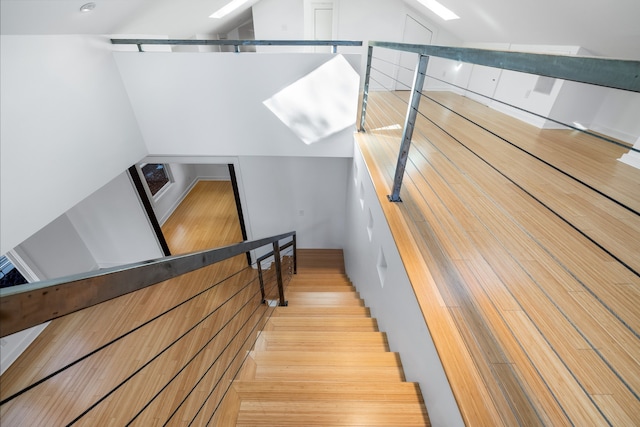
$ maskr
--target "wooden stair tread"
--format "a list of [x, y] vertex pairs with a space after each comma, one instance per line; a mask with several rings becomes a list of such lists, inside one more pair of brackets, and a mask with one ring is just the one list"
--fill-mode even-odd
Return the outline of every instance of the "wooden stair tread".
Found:
[[388, 351], [388, 346], [385, 334], [378, 332], [320, 332], [264, 331], [260, 335], [256, 343], [255, 348], [259, 350], [304, 350], [323, 351], [330, 349], [333, 351]]
[[340, 272], [311, 273], [303, 271], [295, 274], [290, 280], [309, 280], [313, 281], [332, 280], [343, 280], [350, 281], [349, 277], [347, 274]]
[[395, 366], [334, 366], [318, 365], [310, 366], [288, 365], [271, 365], [257, 364], [254, 380], [258, 381], [263, 380], [286, 380], [288, 379], [318, 381], [345, 381], [374, 382], [379, 384], [389, 382], [398, 382], [406, 380], [402, 368]]
[[302, 316], [311, 317], [343, 317], [347, 316], [360, 317], [364, 316], [367, 317], [370, 315], [370, 311], [367, 307], [361, 306], [337, 306], [333, 307], [329, 306], [323, 307], [312, 307], [291, 306], [287, 307], [277, 307], [272, 314], [272, 318], [279, 317], [298, 317]]
[[360, 299], [359, 294], [356, 292], [348, 293], [350, 292], [314, 292], [290, 290], [286, 295], [287, 299], [305, 298], [324, 299]]
[[289, 331], [304, 330], [335, 331], [366, 331], [377, 332], [377, 323], [374, 319], [363, 317], [331, 317], [327, 318], [321, 317], [291, 317], [272, 317], [267, 323], [264, 329], [266, 331], [281, 331], [285, 330]]
[[374, 401], [335, 401], [325, 402], [313, 400], [309, 401], [273, 401], [266, 404], [259, 400], [243, 400], [240, 406], [240, 411], [237, 422], [237, 426], [249, 425], [256, 426], [260, 425], [271, 426], [275, 423], [280, 426], [299, 426], [302, 418], [305, 426], [347, 426], [351, 425], [366, 426], [422, 426], [429, 425], [425, 410], [422, 404], [398, 402], [387, 402], [383, 403]]
[[311, 295], [297, 296], [287, 296], [287, 300], [290, 305], [305, 306], [313, 307], [316, 306], [343, 306], [364, 307], [364, 301], [358, 298], [333, 296], [334, 297], [315, 298]]
[[398, 353], [392, 352], [347, 352], [337, 353], [328, 351], [322, 352], [292, 351], [252, 351], [249, 356], [257, 363], [265, 365], [316, 366], [324, 365], [331, 366], [401, 366]]
[[409, 382], [386, 383], [383, 387], [373, 382], [355, 382], [337, 381], [333, 382], [319, 381], [292, 381], [234, 381], [233, 390], [242, 398], [251, 399], [259, 399], [264, 401], [277, 400], [304, 400], [308, 401], [317, 400], [384, 401], [401, 401], [409, 403], [423, 403], [418, 384]]
[[286, 291], [293, 292], [356, 292], [356, 289], [351, 285], [338, 285], [306, 284], [302, 284], [292, 285], [290, 284]]

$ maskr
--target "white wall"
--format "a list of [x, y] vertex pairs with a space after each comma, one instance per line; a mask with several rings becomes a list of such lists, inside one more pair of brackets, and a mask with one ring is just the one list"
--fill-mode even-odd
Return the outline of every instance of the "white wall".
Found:
[[[626, 164], [634, 167], [640, 170], [640, 154], [636, 151], [631, 151], [631, 150], [627, 153], [623, 154], [619, 160]], [[640, 138], [639, 136], [633, 147], [640, 152]]]
[[[369, 40], [402, 42], [405, 20], [407, 14], [433, 32], [432, 44], [449, 45], [459, 45], [461, 41], [441, 28], [418, 11], [408, 6], [401, 0], [334, 0], [333, 14], [334, 18], [335, 39], [363, 41], [363, 47], [338, 47], [339, 53], [356, 53], [361, 55], [360, 68], [364, 76], [366, 61], [367, 44]], [[297, 0], [263, 0], [253, 6], [253, 14], [256, 39], [305, 39], [304, 20], [304, 2]], [[394, 85], [392, 81], [380, 74], [370, 85], [371, 90], [380, 90], [384, 87], [390, 88]], [[395, 62], [399, 61], [399, 52], [377, 48], [375, 55], [385, 60]], [[380, 62], [376, 65], [381, 71], [392, 76], [396, 76], [397, 68], [390, 64]], [[263, 51], [274, 51], [275, 48], [263, 48]]]
[[147, 152], [110, 50], [108, 37], [82, 36], [2, 36], [0, 38], [0, 204], [0, 253], [5, 253], [39, 230], [143, 157]]
[[[247, 54], [223, 53], [206, 55], [195, 53], [147, 53], [115, 52], [115, 57], [149, 151], [151, 155], [191, 156], [220, 156], [256, 155], [275, 156], [327, 156], [350, 157], [352, 152], [352, 133], [355, 128], [339, 132], [318, 143], [306, 145], [263, 104], [265, 100], [334, 57], [330, 54]], [[353, 64], [360, 60], [352, 55], [346, 58]], [[357, 104], [357, 94], [355, 90], [350, 96]]]
[[[255, 40], [300, 40], [304, 39], [304, 2], [300, 0], [262, 0], [252, 6]], [[304, 48], [279, 47], [257, 47], [256, 50], [260, 52], [281, 52], [304, 51]]]
[[100, 268], [104, 268], [162, 257], [163, 253], [127, 172], [121, 174], [104, 186], [68, 211], [67, 215], [95, 261]]
[[194, 166], [198, 179], [213, 180], [221, 180], [225, 181], [231, 179], [228, 164], [197, 164], [192, 166]]
[[603, 87], [569, 81], [564, 81], [559, 94], [550, 112], [549, 117], [555, 121], [547, 121], [544, 128], [555, 128], [566, 129], [566, 127], [557, 123], [567, 124], [572, 126], [577, 123], [589, 128], [594, 121], [603, 101], [606, 97], [609, 89]]
[[590, 127], [593, 130], [620, 139], [629, 143], [635, 143], [640, 136], [640, 93], [636, 93], [613, 89], [607, 89], [606, 96], [603, 97], [602, 102]]
[[[361, 154], [356, 145], [354, 157], [347, 184], [347, 218], [344, 250], [346, 271], [375, 318], [381, 331], [387, 332], [391, 351], [399, 352], [407, 381], [419, 382], [432, 426], [463, 426], [464, 424], [449, 384], [400, 257]], [[381, 253], [384, 253], [385, 267], [381, 266]]]
[[[459, 45], [461, 41], [449, 33], [443, 30], [435, 23], [427, 18], [421, 13], [409, 7], [402, 0], [350, 0], [336, 2], [337, 35], [338, 39], [363, 41], [361, 69], [365, 71], [367, 46], [370, 40], [379, 41], [402, 42], [406, 15], [410, 16], [433, 32], [432, 45]], [[370, 90], [390, 89], [395, 87], [394, 81], [380, 73], [374, 73], [375, 81], [370, 81]], [[386, 49], [374, 48], [374, 56], [397, 64], [400, 57], [399, 52]], [[397, 67], [382, 61], [378, 61], [375, 66], [385, 74], [396, 77]], [[344, 49], [345, 52], [351, 52], [351, 49]]]
[[34, 234], [15, 248], [15, 252], [21, 257], [36, 274], [40, 280], [51, 279], [96, 270], [100, 267], [92, 256], [86, 244], [74, 226], [67, 214], [63, 214], [45, 227]]
[[246, 197], [246, 220], [252, 232], [252, 238], [256, 239], [293, 230], [297, 230], [297, 243], [299, 248], [342, 248], [345, 228], [345, 206], [346, 190], [345, 185], [350, 159], [338, 158], [269, 157], [241, 156], [236, 173], [241, 176], [241, 189]]

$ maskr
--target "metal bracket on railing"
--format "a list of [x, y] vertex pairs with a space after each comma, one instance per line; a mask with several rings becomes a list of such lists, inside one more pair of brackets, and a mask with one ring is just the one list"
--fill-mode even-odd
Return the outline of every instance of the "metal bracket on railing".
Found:
[[401, 145], [398, 157], [392, 192], [387, 198], [392, 202], [401, 202], [400, 195], [400, 191], [410, 147], [421, 97], [421, 93], [425, 78], [429, 57], [420, 54], [416, 68], [404, 127]]
[[373, 51], [373, 46], [368, 46], [368, 52], [366, 70], [363, 92], [362, 109], [361, 114], [359, 131], [364, 133], [365, 129], [365, 122], [366, 110], [368, 98], [370, 77], [372, 59]]

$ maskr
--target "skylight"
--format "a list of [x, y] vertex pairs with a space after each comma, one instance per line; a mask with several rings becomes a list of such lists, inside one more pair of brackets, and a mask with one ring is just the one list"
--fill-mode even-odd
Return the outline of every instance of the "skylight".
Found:
[[435, 0], [418, 0], [420, 3], [442, 18], [442, 19], [447, 21], [450, 20], [459, 19], [459, 17], [453, 12], [437, 1]]
[[210, 16], [210, 18], [220, 19], [237, 9], [249, 0], [233, 0], [221, 8]]

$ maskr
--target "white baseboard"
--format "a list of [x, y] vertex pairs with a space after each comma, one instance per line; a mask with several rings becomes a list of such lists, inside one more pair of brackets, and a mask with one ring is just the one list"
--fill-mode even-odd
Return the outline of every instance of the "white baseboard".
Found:
[[633, 152], [628, 152], [630, 153], [623, 154], [621, 158], [617, 160], [634, 167], [638, 169], [640, 169], [640, 154]]
[[597, 123], [593, 123], [590, 127], [590, 130], [601, 134], [606, 135], [619, 140], [632, 144], [636, 142], [637, 138], [637, 135], [632, 135], [625, 132], [614, 129]]

